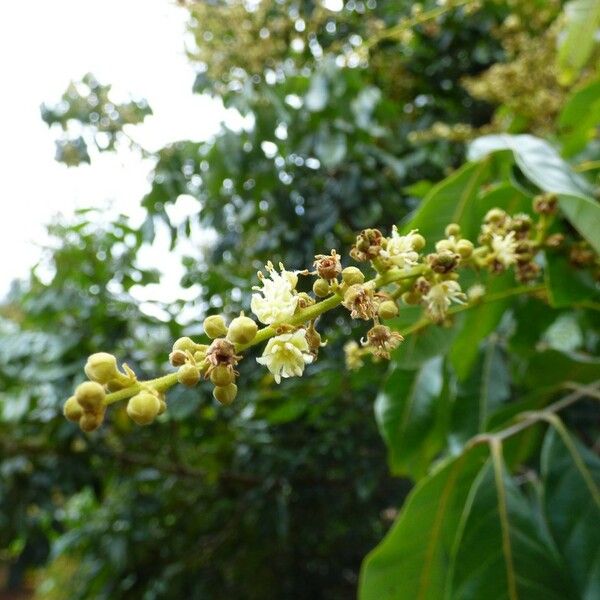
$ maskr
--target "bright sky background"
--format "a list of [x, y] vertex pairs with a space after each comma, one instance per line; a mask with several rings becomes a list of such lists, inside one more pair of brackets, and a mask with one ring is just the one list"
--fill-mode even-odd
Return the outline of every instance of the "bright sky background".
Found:
[[[226, 113], [217, 102], [191, 93], [194, 72], [184, 53], [186, 11], [170, 0], [30, 0], [0, 3], [0, 46], [2, 82], [0, 105], [3, 122], [0, 146], [1, 196], [0, 234], [0, 297], [5, 293], [13, 279], [24, 276], [40, 255], [40, 244], [46, 241], [44, 225], [57, 213], [68, 215], [77, 207], [104, 206], [110, 201], [116, 210], [135, 217], [139, 214], [139, 200], [148, 188], [147, 175], [153, 165], [128, 152], [92, 157], [92, 165], [69, 168], [54, 161], [54, 136], [40, 118], [40, 103], [57, 101], [70, 81], [90, 71], [103, 83], [112, 83], [117, 91], [147, 98], [155, 114], [131, 132], [133, 137], [152, 150], [177, 139], [203, 139], [216, 132]], [[167, 285], [144, 296], [169, 300], [164, 290], [173, 288], [179, 276], [178, 259], [170, 257], [160, 242], [157, 248], [146, 254], [146, 260], [169, 271]]]

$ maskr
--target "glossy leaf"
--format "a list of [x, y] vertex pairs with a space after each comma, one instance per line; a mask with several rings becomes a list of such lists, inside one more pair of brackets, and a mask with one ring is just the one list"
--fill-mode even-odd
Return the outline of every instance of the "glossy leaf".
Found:
[[485, 458], [488, 449], [483, 446], [476, 446], [464, 454], [447, 461], [414, 488], [407, 500], [395, 524], [382, 542], [363, 561], [359, 586], [359, 600], [438, 600], [444, 596], [449, 574], [449, 559], [459, 525], [461, 514], [472, 484]]
[[544, 486], [545, 513], [548, 519], [550, 530], [576, 584], [579, 597], [585, 600], [594, 600], [600, 596], [600, 459], [594, 454], [575, 440], [564, 431], [560, 433], [551, 428], [546, 435], [542, 452], [542, 470]]
[[550, 253], [546, 252], [546, 266], [544, 271], [549, 300], [552, 306], [559, 308], [578, 304], [598, 297], [597, 286], [589, 269], [583, 269], [574, 267], [563, 254]]
[[393, 473], [399, 475], [406, 475], [417, 478], [423, 475], [432, 459], [443, 446], [443, 432], [438, 431], [444, 408], [440, 397], [443, 387], [442, 358], [434, 358], [425, 363], [419, 370], [406, 370], [396, 367], [392, 372], [378, 396], [375, 405], [375, 415], [380, 432], [387, 445], [390, 468]]

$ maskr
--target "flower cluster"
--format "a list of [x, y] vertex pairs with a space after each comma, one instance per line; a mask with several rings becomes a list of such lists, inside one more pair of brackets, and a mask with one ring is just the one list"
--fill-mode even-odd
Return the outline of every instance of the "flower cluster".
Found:
[[[141, 383], [126, 364], [119, 370], [114, 356], [100, 352], [89, 357], [84, 371], [90, 380], [79, 385], [63, 407], [68, 420], [76, 421], [84, 431], [91, 431], [101, 426], [108, 403], [128, 398], [127, 413], [133, 421], [141, 425], [149, 424], [166, 409], [165, 391], [177, 382], [190, 388], [205, 380], [213, 385], [213, 397], [223, 405], [230, 405], [237, 396], [238, 365], [250, 347], [266, 342], [261, 355], [254, 360], [266, 368], [278, 385], [283, 379], [302, 376], [307, 366], [315, 362], [324, 343], [316, 327], [319, 315], [341, 304], [352, 319], [371, 322], [360, 342], [350, 340], [345, 347], [348, 368], [361, 368], [367, 355], [376, 360], [388, 359], [404, 339], [401, 332], [394, 330], [393, 321], [406, 305], [422, 306], [421, 325], [447, 323], [454, 313], [485, 300], [485, 287], [477, 282], [464, 293], [460, 281], [460, 270], [469, 268], [476, 274], [484, 270], [494, 274], [513, 268], [518, 282], [526, 283], [536, 278], [541, 270], [535, 256], [541, 248], [564, 248], [564, 235], [550, 231], [557, 203], [556, 196], [545, 194], [534, 198], [532, 213], [511, 215], [499, 208], [493, 208], [484, 216], [476, 246], [454, 222], [445, 227], [444, 239], [428, 241], [415, 229], [402, 232], [394, 225], [388, 236], [373, 228], [360, 231], [349, 255], [362, 266], [343, 265], [343, 258], [335, 250], [315, 256], [311, 270], [289, 271], [280, 263], [278, 269], [269, 261], [265, 273], [258, 272], [259, 285], [253, 287], [250, 306], [255, 319], [242, 313], [228, 323], [224, 316], [217, 314], [206, 317], [203, 325], [208, 344], [184, 336], [174, 343], [168, 359], [178, 372]], [[598, 267], [598, 258], [586, 243], [571, 243], [566, 251], [572, 264], [582, 267]], [[313, 276], [312, 294], [298, 290], [299, 275]], [[372, 277], [368, 279], [366, 266], [372, 268]], [[260, 330], [257, 321], [265, 326]]]

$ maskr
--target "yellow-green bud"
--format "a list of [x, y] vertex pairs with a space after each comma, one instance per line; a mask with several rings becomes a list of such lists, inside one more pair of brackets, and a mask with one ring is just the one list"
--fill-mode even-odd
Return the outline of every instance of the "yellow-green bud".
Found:
[[437, 242], [435, 246], [437, 252], [443, 252], [448, 251], [453, 252], [455, 249], [455, 245], [454, 241], [444, 239]]
[[175, 341], [172, 348], [173, 352], [180, 351], [184, 352], [188, 351], [192, 353], [198, 349], [199, 344], [196, 344], [191, 338], [187, 337], [181, 337]]
[[378, 314], [381, 319], [390, 319], [396, 317], [398, 314], [398, 308], [396, 303], [392, 300], [386, 300], [380, 304], [378, 310]]
[[223, 387], [216, 387], [213, 391], [213, 395], [215, 399], [223, 405], [227, 405], [231, 404], [234, 400], [237, 394], [237, 385], [233, 383]]
[[78, 422], [84, 413], [82, 408], [77, 401], [77, 398], [74, 396], [69, 397], [63, 407], [63, 413], [66, 418], [70, 421], [74, 422]]
[[146, 425], [151, 423], [159, 413], [161, 406], [159, 398], [155, 395], [145, 390], [130, 398], [127, 404], [127, 414], [133, 421], [139, 425]]
[[484, 217], [484, 222], [489, 223], [499, 223], [505, 220], [507, 214], [504, 210], [497, 208], [493, 208], [488, 211]]
[[197, 366], [189, 363], [181, 366], [178, 371], [177, 376], [178, 382], [188, 387], [192, 387], [197, 384], [200, 378], [200, 372]]
[[88, 433], [97, 429], [101, 426], [104, 416], [104, 410], [99, 413], [84, 413], [80, 419], [79, 422], [80, 429], [85, 432]]
[[474, 249], [474, 245], [470, 240], [466, 239], [462, 239], [457, 242], [456, 247], [456, 252], [464, 259], [469, 258], [472, 254]]
[[252, 319], [242, 315], [232, 320], [227, 333], [227, 339], [233, 343], [240, 344], [246, 344], [252, 341], [255, 337], [258, 330], [257, 323]]
[[329, 294], [330, 290], [330, 285], [328, 281], [324, 279], [320, 278], [314, 282], [313, 287], [313, 291], [317, 297], [325, 297]]
[[224, 365], [219, 365], [210, 370], [210, 379], [212, 383], [216, 386], [223, 387], [228, 385], [234, 382], [235, 376], [232, 368]]
[[348, 285], [362, 284], [365, 280], [365, 276], [360, 269], [356, 267], [351, 266], [343, 269], [342, 272], [342, 280]]
[[115, 356], [105, 352], [101, 352], [90, 355], [84, 368], [85, 373], [89, 379], [104, 385], [118, 376], [117, 362]]
[[104, 389], [98, 382], [84, 382], [77, 387], [75, 391], [75, 396], [78, 403], [85, 412], [98, 412], [103, 406], [105, 395]]
[[225, 323], [224, 318], [220, 315], [213, 315], [208, 317], [204, 320], [203, 327], [206, 334], [209, 338], [214, 339], [221, 337], [224, 337], [227, 333], [227, 327]]
[[414, 233], [411, 238], [412, 240], [412, 246], [414, 250], [418, 252], [422, 250], [425, 246], [426, 245], [426, 241], [424, 237], [420, 234], [416, 233]]
[[159, 415], [163, 414], [166, 410], [167, 409], [167, 405], [164, 399], [160, 398], [159, 399], [159, 408], [158, 415]]
[[445, 231], [445, 235], [449, 237], [450, 236], [454, 236], [456, 237], [460, 235], [461, 231], [461, 230], [460, 226], [456, 223], [451, 223], [446, 226]]

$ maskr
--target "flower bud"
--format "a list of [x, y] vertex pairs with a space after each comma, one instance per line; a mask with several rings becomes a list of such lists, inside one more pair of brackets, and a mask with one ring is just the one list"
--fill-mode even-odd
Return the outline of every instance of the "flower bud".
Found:
[[348, 285], [362, 284], [365, 280], [365, 277], [361, 270], [356, 267], [350, 266], [352, 267], [346, 267], [342, 272], [342, 280]]
[[235, 381], [235, 376], [232, 368], [228, 366], [223, 365], [219, 365], [210, 370], [210, 380], [214, 385], [219, 387], [223, 387], [227, 386]]
[[84, 382], [77, 387], [75, 391], [75, 396], [78, 403], [85, 412], [96, 413], [102, 409], [105, 396], [104, 388], [98, 382]]
[[393, 318], [397, 316], [399, 311], [396, 303], [392, 300], [386, 300], [379, 305], [378, 310], [378, 314], [381, 319], [389, 319]]
[[461, 239], [456, 243], [456, 247], [455, 249], [461, 258], [465, 259], [470, 258], [472, 254], [474, 249], [474, 245], [470, 240], [466, 239]]
[[142, 391], [130, 399], [127, 404], [127, 414], [137, 425], [146, 425], [151, 423], [159, 413], [161, 406], [159, 398], [155, 395], [147, 391]]
[[158, 415], [159, 415], [163, 414], [166, 410], [167, 409], [167, 405], [165, 400], [161, 398], [159, 398], [159, 408]]
[[305, 292], [300, 292], [297, 296], [297, 303], [296, 312], [304, 309], [315, 304], [316, 303], [315, 299]]
[[456, 237], [460, 236], [461, 230], [460, 226], [455, 223], [451, 223], [446, 226], [445, 230], [445, 234], [447, 237], [452, 236]]
[[330, 286], [328, 281], [324, 279], [320, 278], [314, 282], [313, 287], [313, 291], [317, 297], [325, 297], [329, 294], [330, 290]]
[[488, 211], [484, 217], [484, 223], [494, 223], [498, 224], [503, 222], [507, 218], [507, 214], [504, 210], [497, 208], [493, 208]]
[[79, 421], [79, 425], [81, 430], [88, 433], [97, 429], [101, 426], [104, 418], [104, 411], [97, 413], [84, 413], [81, 417]]
[[230, 385], [220, 387], [216, 387], [213, 391], [213, 395], [215, 399], [219, 402], [224, 405], [228, 405], [232, 403], [237, 395], [237, 386], [233, 383], [228, 384]]
[[418, 233], [413, 233], [411, 237], [412, 239], [412, 246], [414, 250], [418, 252], [422, 250], [425, 246], [426, 245], [426, 241], [424, 237], [420, 234]]
[[192, 387], [197, 384], [200, 379], [200, 372], [197, 366], [192, 364], [187, 363], [180, 367], [177, 374], [177, 378], [179, 383], [188, 387]]
[[63, 415], [70, 421], [74, 422], [78, 422], [84, 413], [83, 409], [79, 404], [75, 396], [70, 396], [72, 397], [68, 398], [63, 407]]
[[116, 359], [112, 354], [101, 352], [90, 355], [84, 368], [85, 373], [89, 379], [104, 385], [118, 376], [118, 372]]
[[437, 252], [445, 252], [449, 251], [453, 252], [455, 249], [456, 245], [454, 241], [450, 240], [443, 239], [443, 240], [438, 241], [435, 246]]
[[227, 327], [223, 318], [221, 315], [213, 315], [206, 318], [203, 323], [203, 327], [206, 334], [209, 338], [213, 339], [223, 337], [227, 334]]
[[193, 352], [197, 350], [200, 344], [196, 344], [191, 338], [187, 337], [181, 337], [175, 341], [172, 348], [173, 352], [178, 351], [186, 352], [187, 351]]
[[169, 354], [169, 361], [172, 366], [177, 367], [183, 365], [187, 361], [187, 356], [185, 352], [181, 350], [175, 350]]
[[227, 333], [227, 338], [230, 342], [238, 344], [246, 344], [252, 341], [255, 337], [258, 330], [257, 322], [250, 318], [242, 315], [232, 320]]
[[403, 302], [409, 305], [416, 305], [420, 303], [421, 299], [420, 295], [413, 291], [408, 291], [402, 294], [401, 298]]

